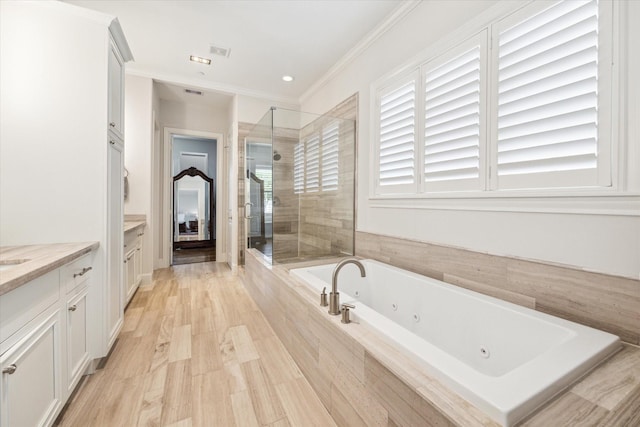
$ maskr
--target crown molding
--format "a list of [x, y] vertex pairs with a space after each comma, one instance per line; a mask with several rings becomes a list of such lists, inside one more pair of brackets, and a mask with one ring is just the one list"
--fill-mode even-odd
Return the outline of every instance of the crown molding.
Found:
[[410, 0], [401, 2], [399, 6], [361, 40], [332, 66], [326, 73], [306, 90], [299, 98], [298, 103], [301, 104], [306, 101], [340, 72], [346, 68], [352, 61], [366, 50], [376, 41], [392, 28], [422, 2], [422, 0]]

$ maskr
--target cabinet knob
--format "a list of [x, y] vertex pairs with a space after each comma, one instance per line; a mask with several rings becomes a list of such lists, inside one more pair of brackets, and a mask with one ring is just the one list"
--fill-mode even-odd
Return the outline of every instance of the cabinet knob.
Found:
[[110, 122], [109, 125], [110, 127], [114, 128], [116, 126], [115, 122]]
[[74, 312], [72, 311], [76, 311], [77, 307], [76, 304], [73, 305], [68, 308], [68, 310]]
[[2, 373], [5, 374], [13, 374], [17, 369], [17, 368], [16, 364], [11, 364], [2, 370]]
[[111, 140], [109, 141], [111, 145], [115, 145], [115, 141]]

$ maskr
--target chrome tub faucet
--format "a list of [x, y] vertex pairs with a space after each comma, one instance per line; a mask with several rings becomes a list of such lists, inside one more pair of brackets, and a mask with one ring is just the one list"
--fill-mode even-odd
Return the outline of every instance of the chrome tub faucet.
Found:
[[347, 264], [354, 264], [360, 268], [361, 277], [365, 277], [366, 275], [365, 269], [363, 265], [359, 260], [351, 258], [342, 260], [338, 263], [334, 269], [332, 276], [332, 290], [329, 295], [329, 314], [333, 315], [337, 315], [341, 313], [339, 297], [339, 293], [337, 289], [337, 280], [339, 271]]

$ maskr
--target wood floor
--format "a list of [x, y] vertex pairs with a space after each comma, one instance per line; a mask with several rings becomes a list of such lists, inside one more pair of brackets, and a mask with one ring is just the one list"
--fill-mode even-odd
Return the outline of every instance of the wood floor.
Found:
[[125, 322], [115, 347], [104, 368], [85, 378], [71, 402], [58, 421], [59, 426], [253, 426], [333, 426], [334, 422], [237, 277], [232, 276], [227, 267], [213, 262], [176, 266], [156, 272], [151, 286], [140, 288], [125, 313]]
[[214, 245], [213, 247], [203, 248], [186, 248], [174, 249], [173, 254], [173, 264], [176, 265], [207, 262], [216, 260], [216, 250]]

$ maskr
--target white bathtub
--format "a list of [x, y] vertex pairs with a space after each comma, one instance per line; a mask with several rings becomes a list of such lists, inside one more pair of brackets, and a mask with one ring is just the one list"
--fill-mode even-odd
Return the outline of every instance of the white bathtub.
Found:
[[[352, 319], [378, 329], [385, 337], [403, 348], [432, 375], [504, 426], [510, 426], [517, 422], [622, 346], [617, 336], [458, 287], [372, 260], [362, 260], [368, 276], [361, 278], [357, 267], [351, 264], [344, 266], [339, 275], [338, 288], [342, 303], [349, 302], [357, 306], [352, 312]], [[331, 290], [331, 277], [335, 264], [290, 270], [291, 274], [300, 278], [319, 293], [324, 286]]]

